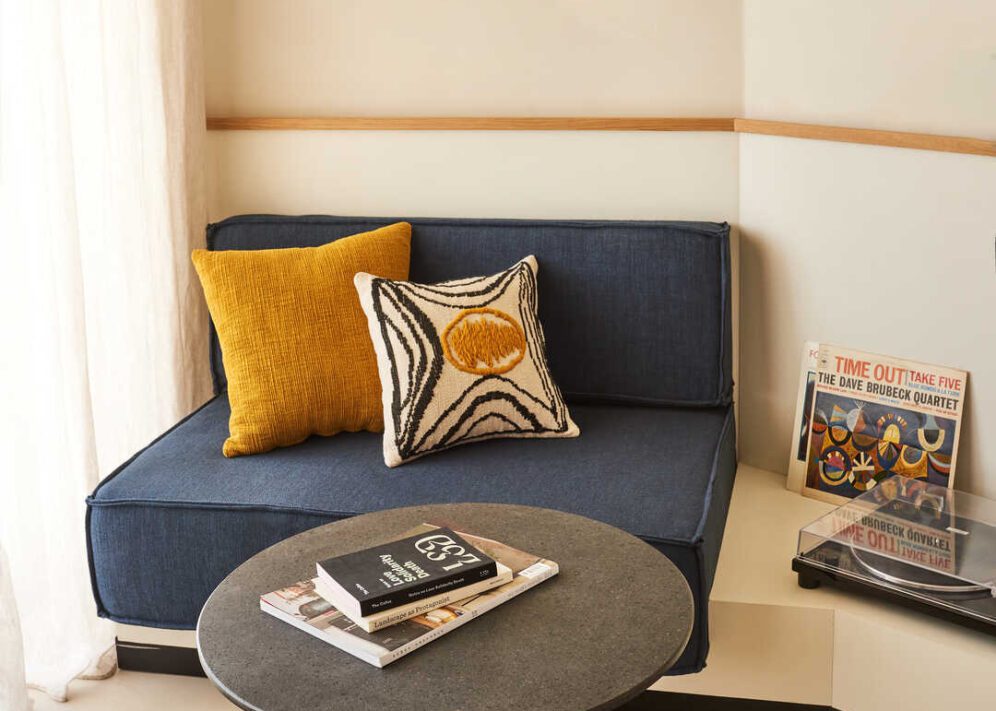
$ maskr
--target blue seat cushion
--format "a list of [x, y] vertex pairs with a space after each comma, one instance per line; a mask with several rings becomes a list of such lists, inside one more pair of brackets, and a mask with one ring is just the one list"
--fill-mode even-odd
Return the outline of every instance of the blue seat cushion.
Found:
[[[182, 629], [194, 628], [202, 605], [216, 585], [238, 565], [262, 549], [298, 532], [360, 513], [422, 503], [473, 501], [518, 503], [570, 511], [612, 524], [640, 537], [669, 556], [687, 577], [698, 611], [692, 638], [674, 673], [695, 671], [702, 667], [708, 646], [706, 604], [718, 555], [735, 469], [733, 416], [731, 407], [687, 409], [594, 404], [577, 404], [571, 408], [584, 436], [570, 440], [502, 440], [463, 446], [389, 470], [383, 463], [380, 436], [368, 433], [341, 434], [330, 438], [314, 437], [300, 445], [250, 457], [225, 459], [220, 447], [227, 434], [229, 407], [224, 393], [188, 417], [109, 476], [88, 499], [87, 529], [93, 588], [100, 615], [123, 623]], [[557, 551], [538, 551], [554, 559]], [[302, 564], [302, 577], [312, 571]]]

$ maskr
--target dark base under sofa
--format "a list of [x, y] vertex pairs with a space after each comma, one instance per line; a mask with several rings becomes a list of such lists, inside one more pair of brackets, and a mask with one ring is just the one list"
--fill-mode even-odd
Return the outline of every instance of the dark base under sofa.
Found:
[[[200, 608], [214, 587], [235, 567], [260, 550], [302, 530], [363, 512], [429, 502], [473, 501], [527, 504], [569, 511], [610, 523], [643, 538], [670, 558], [685, 574], [697, 605], [695, 627], [687, 648], [672, 673], [692, 673], [703, 668], [708, 650], [708, 601], [733, 484], [736, 461], [730, 370], [728, 227], [706, 223], [413, 220], [412, 279], [428, 281], [495, 272], [531, 252], [540, 260], [540, 309], [552, 368], [582, 433], [578, 439], [498, 440], [458, 447], [390, 470], [383, 464], [380, 435], [353, 432], [330, 438], [313, 437], [299, 446], [228, 460], [219, 451], [227, 433], [229, 411], [219, 350], [212, 355], [218, 395], [111, 474], [88, 499], [87, 529], [93, 588], [100, 615], [123, 623], [181, 629], [194, 628]], [[314, 245], [391, 222], [385, 219], [251, 216], [227, 220], [209, 228], [209, 246], [218, 250]]]

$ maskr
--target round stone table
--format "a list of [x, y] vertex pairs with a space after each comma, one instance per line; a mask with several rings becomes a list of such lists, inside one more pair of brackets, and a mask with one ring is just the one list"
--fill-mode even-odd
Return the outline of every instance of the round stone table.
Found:
[[[230, 574], [211, 595], [201, 613], [197, 629], [198, 650], [206, 674], [230, 700], [242, 708], [263, 711], [314, 709], [429, 709], [433, 710], [540, 709], [545, 711], [616, 708], [646, 689], [676, 661], [689, 639], [693, 618], [693, 599], [683, 576], [663, 554], [620, 529], [579, 516], [540, 508], [495, 504], [442, 504], [386, 510], [328, 524], [291, 537], [259, 553]], [[314, 576], [316, 561], [382, 543], [425, 521], [490, 538], [558, 562], [560, 574], [380, 670], [259, 610], [259, 595]]]

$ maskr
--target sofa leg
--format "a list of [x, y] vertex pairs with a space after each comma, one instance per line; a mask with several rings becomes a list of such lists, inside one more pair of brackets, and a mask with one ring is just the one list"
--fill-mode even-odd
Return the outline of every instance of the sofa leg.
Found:
[[198, 677], [205, 677], [196, 648], [140, 643], [135, 643], [117, 639], [116, 646], [118, 666], [121, 670], [171, 674]]

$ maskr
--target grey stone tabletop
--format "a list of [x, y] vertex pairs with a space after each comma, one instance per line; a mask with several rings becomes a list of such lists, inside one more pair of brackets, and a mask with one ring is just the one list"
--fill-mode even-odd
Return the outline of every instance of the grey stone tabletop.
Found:
[[[416, 709], [443, 710], [540, 709], [545, 711], [616, 708], [647, 688], [678, 659], [688, 640], [693, 622], [693, 599], [683, 576], [663, 554], [620, 529], [572, 514], [539, 508], [498, 504], [441, 504], [388, 510], [345, 519], [293, 536], [259, 553], [230, 574], [206, 601], [197, 626], [198, 649], [206, 674], [230, 700], [242, 708], [263, 711], [338, 709]], [[259, 610], [259, 595], [314, 576], [315, 561], [382, 543], [425, 521], [500, 541], [559, 563], [560, 574], [380, 670]]]

